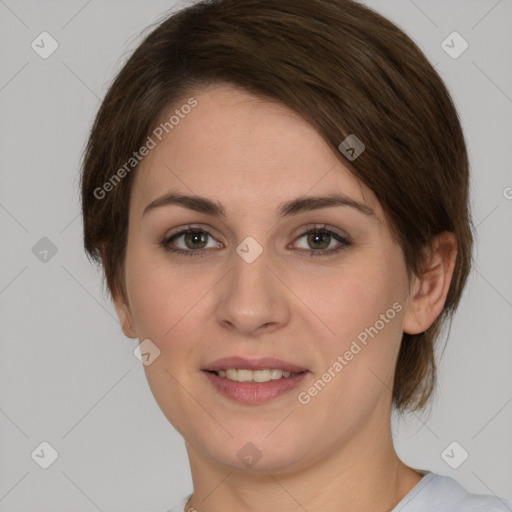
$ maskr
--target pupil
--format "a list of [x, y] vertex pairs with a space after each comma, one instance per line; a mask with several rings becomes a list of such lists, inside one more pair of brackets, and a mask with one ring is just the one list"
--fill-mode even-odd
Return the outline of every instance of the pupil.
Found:
[[189, 245], [188, 243], [191, 239], [193, 247], [191, 248], [198, 248], [194, 246], [194, 244], [204, 242], [202, 243], [206, 243], [206, 234], [204, 233], [190, 233], [186, 235], [186, 243], [188, 247]]
[[[325, 233], [314, 233], [309, 235], [309, 240], [311, 244], [311, 241], [313, 245], [319, 243], [317, 239], [324, 237], [328, 239], [329, 239], [330, 235], [328, 235]], [[329, 242], [325, 243], [319, 248], [324, 249], [329, 246]]]

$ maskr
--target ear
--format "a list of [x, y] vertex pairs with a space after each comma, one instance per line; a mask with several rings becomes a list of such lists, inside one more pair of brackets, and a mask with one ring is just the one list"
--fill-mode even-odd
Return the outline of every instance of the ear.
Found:
[[409, 334], [418, 334], [428, 329], [439, 315], [444, 307], [454, 270], [457, 253], [457, 242], [452, 232], [443, 232], [436, 236], [432, 244], [428, 249], [428, 255], [425, 262], [425, 270], [420, 276], [416, 276], [414, 282], [406, 313], [403, 318], [403, 331]]
[[[137, 336], [133, 324], [133, 318], [127, 303], [128, 301], [121, 290], [109, 288], [113, 297], [113, 300], [123, 333], [129, 338], [136, 338]], [[99, 245], [99, 253], [103, 268], [106, 269], [106, 257], [105, 259], [106, 249], [105, 244], [101, 243]]]
[[113, 300], [122, 329], [123, 333], [129, 338], [137, 338], [137, 335], [133, 325], [133, 318], [129, 307], [126, 303], [124, 298], [120, 292], [119, 292]]

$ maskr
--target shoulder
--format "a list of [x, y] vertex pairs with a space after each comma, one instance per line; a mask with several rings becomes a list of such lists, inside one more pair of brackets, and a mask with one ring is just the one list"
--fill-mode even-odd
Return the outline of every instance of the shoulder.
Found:
[[425, 471], [425, 476], [392, 512], [421, 512], [433, 510], [440, 512], [471, 512], [475, 511], [498, 512], [512, 512], [512, 500], [492, 495], [472, 494], [466, 491], [464, 487], [451, 477]]
[[482, 495], [468, 494], [468, 497], [461, 503], [460, 507], [454, 510], [454, 512], [467, 512], [480, 511], [484, 510], [490, 512], [512, 512], [512, 500], [491, 495]]
[[165, 512], [187, 512], [183, 510], [185, 506], [192, 495], [192, 493], [190, 493], [182, 498], [170, 509]]
[[[423, 471], [424, 475], [422, 479], [391, 512], [429, 512], [433, 510], [437, 512], [474, 512], [478, 511], [495, 512], [512, 512], [512, 500], [492, 495], [470, 494], [454, 478], [426, 471]], [[191, 496], [191, 493], [184, 497], [166, 512], [187, 512], [183, 509]]]

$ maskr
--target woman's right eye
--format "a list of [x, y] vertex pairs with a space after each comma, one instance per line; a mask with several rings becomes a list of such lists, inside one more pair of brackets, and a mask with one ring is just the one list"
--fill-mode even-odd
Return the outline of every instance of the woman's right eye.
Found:
[[[205, 256], [207, 252], [207, 249], [218, 247], [218, 243], [208, 247], [207, 243], [208, 239], [214, 237], [209, 233], [202, 229], [198, 229], [188, 228], [190, 229], [183, 230], [164, 239], [161, 244], [166, 251], [181, 255], [191, 256], [196, 255], [201, 256]], [[185, 245], [177, 248], [171, 245], [176, 243], [180, 238]]]

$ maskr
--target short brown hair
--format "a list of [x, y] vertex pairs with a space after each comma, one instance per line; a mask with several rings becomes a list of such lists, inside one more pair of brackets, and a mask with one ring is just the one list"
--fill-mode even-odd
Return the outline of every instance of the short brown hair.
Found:
[[394, 236], [402, 248], [409, 276], [423, 272], [423, 248], [429, 247], [435, 235], [445, 231], [454, 232], [458, 249], [455, 269], [443, 311], [427, 331], [415, 335], [403, 334], [394, 380], [393, 404], [399, 411], [420, 409], [426, 405], [434, 388], [436, 373], [434, 345], [446, 320], [456, 311], [471, 265], [472, 233], [468, 194], [469, 170], [467, 151], [457, 111], [441, 78], [412, 40], [392, 22], [354, 0], [204, 0], [166, 17], [142, 42], [115, 78], [98, 112], [84, 153], [81, 193], [85, 249], [89, 257], [103, 264], [104, 274], [111, 295], [126, 298], [124, 270], [130, 191], [136, 167], [99, 200], [97, 192], [145, 141], [163, 111], [202, 86], [222, 82], [233, 84], [254, 94], [282, 102], [308, 120], [335, 151], [347, 136], [354, 133], [366, 146], [364, 153], [352, 162], [337, 152], [350, 171], [375, 193], [382, 206]]

